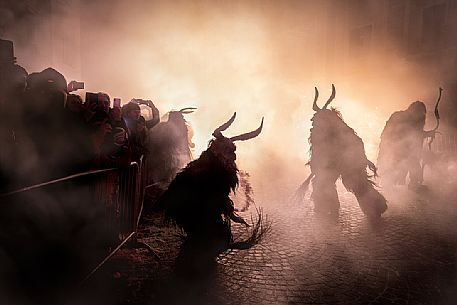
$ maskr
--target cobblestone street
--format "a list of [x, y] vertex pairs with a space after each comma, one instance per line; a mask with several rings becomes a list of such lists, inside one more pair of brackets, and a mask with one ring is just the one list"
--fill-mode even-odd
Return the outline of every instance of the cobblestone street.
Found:
[[342, 208], [339, 223], [327, 223], [314, 219], [311, 205], [308, 201], [304, 206], [292, 205], [276, 205], [267, 211], [273, 222], [271, 235], [264, 244], [246, 251], [232, 251], [220, 258], [221, 270], [220, 281], [227, 290], [235, 292], [241, 299], [234, 302], [245, 304], [291, 304], [295, 303], [312, 304], [365, 304], [369, 303], [380, 304], [390, 303], [395, 304], [420, 303], [433, 304], [441, 302], [450, 304], [450, 287], [455, 276], [455, 215], [448, 214], [449, 210], [439, 206], [432, 206], [433, 202], [420, 201], [409, 193], [405, 194], [404, 202], [391, 201], [389, 210], [380, 223], [371, 223], [363, 216], [352, 194], [340, 191], [340, 197]]
[[[230, 304], [454, 304], [457, 299], [456, 285], [456, 255], [457, 237], [455, 203], [447, 199], [440, 200], [432, 199], [432, 191], [420, 196], [403, 188], [398, 188], [395, 192], [395, 197], [389, 198], [389, 209], [378, 223], [369, 222], [361, 212], [353, 195], [343, 190], [339, 190], [341, 205], [340, 219], [335, 222], [316, 219], [309, 198], [302, 204], [283, 202], [269, 203], [262, 206], [272, 224], [270, 233], [262, 243], [248, 250], [231, 250], [220, 256], [214, 273], [198, 288], [189, 288], [204, 291], [198, 296], [186, 294], [184, 286], [174, 287], [173, 266], [179, 244], [174, 234], [175, 242], [166, 241], [167, 237], [157, 238], [157, 234], [149, 236], [143, 232], [143, 240], [156, 249], [161, 259], [160, 264], [151, 258], [131, 266], [125, 271], [135, 295], [126, 297], [132, 305], [141, 302], [152, 304], [165, 302], [171, 297], [180, 300], [175, 303]], [[235, 237], [245, 230], [241, 227], [234, 226]], [[135, 273], [135, 281], [131, 277], [131, 272]], [[249, 211], [242, 216], [249, 217]]]

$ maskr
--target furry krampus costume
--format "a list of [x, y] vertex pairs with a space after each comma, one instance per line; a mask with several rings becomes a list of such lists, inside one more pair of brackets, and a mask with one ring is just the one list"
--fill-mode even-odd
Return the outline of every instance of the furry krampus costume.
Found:
[[[208, 149], [204, 151], [198, 159], [191, 162], [176, 176], [158, 202], [159, 207], [164, 209], [166, 217], [175, 221], [186, 232], [187, 237], [181, 253], [187, 259], [186, 264], [200, 266], [210, 261], [223, 251], [233, 246], [230, 224], [230, 220], [240, 223], [247, 224], [241, 217], [236, 214], [233, 203], [229, 196], [230, 192], [234, 191], [239, 184], [234, 141], [251, 139], [259, 135], [263, 125], [263, 119], [259, 128], [254, 131], [230, 138], [224, 137], [221, 132], [228, 128], [235, 119], [236, 112], [230, 120], [218, 128], [213, 133], [214, 139], [210, 141]], [[264, 231], [257, 228], [261, 225], [260, 220], [254, 228], [250, 241], [255, 243]]]
[[168, 114], [168, 121], [161, 122], [149, 131], [147, 147], [149, 153], [147, 161], [148, 172], [152, 180], [148, 182], [169, 184], [180, 170], [186, 166], [192, 159], [192, 154], [190, 149], [195, 146], [191, 141], [192, 132], [190, 127], [183, 115], [191, 113], [197, 108], [188, 107], [177, 111], [170, 111]]
[[441, 98], [442, 88], [440, 88], [439, 95], [435, 108], [435, 114], [437, 121], [435, 129], [424, 131], [426, 115], [426, 107], [424, 103], [420, 101], [413, 102], [405, 111], [397, 111], [392, 114], [386, 124], [381, 135], [377, 165], [378, 166], [382, 185], [384, 186], [401, 185], [405, 184], [406, 178], [409, 175], [409, 187], [414, 189], [423, 183], [423, 166], [426, 164], [421, 164], [424, 139], [429, 138], [429, 147], [430, 151], [432, 143], [439, 125], [439, 120], [438, 105]]
[[376, 168], [372, 162], [368, 160], [365, 154], [364, 145], [361, 139], [343, 120], [340, 113], [335, 108], [325, 109], [335, 97], [335, 89], [332, 84], [332, 94], [321, 110], [316, 104], [319, 93], [316, 87], [313, 108], [316, 112], [311, 120], [312, 124], [311, 133], [309, 140], [311, 147], [311, 158], [309, 162], [311, 169], [311, 174], [300, 188], [301, 193], [305, 190], [311, 178], [313, 187], [312, 198], [314, 202], [316, 212], [333, 215], [338, 215], [340, 205], [335, 184], [337, 179], [341, 177], [343, 184], [348, 191], [354, 193], [364, 214], [371, 217], [378, 217], [387, 209], [386, 200], [374, 187], [374, 183], [368, 174], [366, 168], [370, 168], [376, 177]]

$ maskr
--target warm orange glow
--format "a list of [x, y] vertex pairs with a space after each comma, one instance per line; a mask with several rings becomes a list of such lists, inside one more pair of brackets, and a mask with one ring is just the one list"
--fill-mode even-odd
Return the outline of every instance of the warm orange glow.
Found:
[[[426, 71], [404, 60], [399, 52], [391, 52], [387, 43], [378, 48], [374, 45], [366, 56], [356, 57], [346, 48], [339, 47], [338, 43], [349, 39], [344, 26], [329, 30], [327, 22], [341, 14], [336, 9], [329, 18], [326, 6], [318, 1], [286, 3], [274, 2], [218, 2], [214, 4], [205, 1], [179, 2], [149, 2], [135, 1], [117, 3], [109, 8], [99, 4], [88, 5], [84, 11], [102, 14], [104, 18], [83, 17], [83, 79], [86, 83], [86, 90], [107, 92], [113, 97], [121, 97], [124, 104], [133, 98], [152, 99], [162, 114], [170, 110], [190, 106], [199, 108], [195, 113], [185, 116], [194, 129], [195, 157], [207, 147], [213, 129], [224, 122], [236, 111], [238, 115], [234, 123], [225, 133], [228, 137], [258, 128], [261, 118], [265, 117], [264, 130], [258, 138], [238, 144], [238, 162], [241, 168], [255, 173], [263, 182], [281, 180], [295, 186], [309, 172], [305, 165], [308, 159], [308, 143], [314, 86], [319, 88], [321, 95], [320, 104], [329, 96], [332, 82], [336, 85], [337, 95], [332, 105], [340, 110], [345, 120], [364, 140], [367, 156], [375, 163], [380, 134], [385, 122], [393, 111], [406, 108], [409, 103], [417, 99], [423, 99], [430, 104], [430, 97], [434, 96], [439, 80], [431, 79]], [[334, 37], [335, 47], [331, 48], [330, 39]], [[65, 68], [55, 67], [65, 73]]]

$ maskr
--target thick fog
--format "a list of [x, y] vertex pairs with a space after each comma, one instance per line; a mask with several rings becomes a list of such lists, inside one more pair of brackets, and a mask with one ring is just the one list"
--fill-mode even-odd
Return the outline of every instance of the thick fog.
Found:
[[[169, 111], [196, 106], [195, 112], [184, 115], [194, 131], [192, 156], [196, 158], [206, 149], [214, 130], [237, 112], [236, 120], [223, 134], [230, 137], [256, 129], [264, 117], [263, 132], [253, 140], [237, 142], [237, 162], [239, 170], [249, 173], [250, 180], [242, 179], [240, 184], [252, 185], [256, 204], [260, 206], [286, 202], [311, 172], [306, 164], [309, 160], [311, 119], [315, 113], [312, 107], [316, 86], [321, 94], [317, 105], [322, 106], [331, 94], [332, 83], [336, 89], [336, 97], [330, 105], [339, 111], [344, 121], [362, 139], [368, 159], [376, 164], [381, 133], [392, 112], [406, 109], [415, 100], [423, 101], [427, 107], [425, 130], [432, 129], [436, 124], [433, 110], [440, 87], [444, 89], [440, 107], [442, 121], [439, 130], [446, 134], [457, 115], [452, 101], [456, 90], [452, 66], [444, 53], [435, 59], [432, 51], [421, 58], [415, 44], [406, 38], [420, 42], [425, 26], [411, 19], [404, 23], [405, 36], [399, 36], [382, 22], [393, 18], [385, 2], [394, 5], [396, 1], [303, 0], [265, 1], [220, 0], [216, 1], [76, 0], [1, 0], [0, 5], [0, 38], [14, 41], [16, 61], [30, 73], [53, 67], [64, 75], [67, 81], [85, 81], [85, 89], [75, 92], [84, 98], [85, 92], [106, 92], [112, 99], [121, 97], [123, 105], [133, 98], [152, 100], [164, 118]], [[443, 162], [426, 167], [426, 184], [437, 187], [424, 201], [448, 204], [447, 194], [455, 195], [455, 172], [457, 165], [454, 159], [431, 154], [430, 160], [442, 158]], [[423, 200], [414, 192], [391, 192], [375, 186], [387, 201], [390, 212]], [[46, 198], [40, 224], [47, 224], [47, 213], [52, 216], [60, 199]], [[34, 148], [24, 145], [28, 159], [21, 164], [25, 168], [35, 168]], [[442, 223], [430, 221], [440, 234], [450, 230], [445, 225], [454, 221], [450, 212]], [[91, 203], [75, 189], [71, 209], [82, 210], [79, 202]], [[326, 226], [313, 232], [328, 246], [326, 238], [335, 233]], [[75, 245], [100, 228], [90, 226], [75, 236]], [[287, 236], [292, 232], [280, 220], [275, 225], [276, 234]], [[348, 255], [348, 260], [357, 267], [362, 258], [357, 255]], [[361, 150], [357, 150], [353, 162], [345, 162], [349, 167], [361, 161]], [[394, 213], [382, 219], [394, 224], [399, 219]], [[351, 131], [347, 142], [358, 143], [358, 138]], [[356, 178], [367, 178], [363, 166]], [[253, 195], [241, 187], [239, 193], [247, 197]], [[326, 155], [342, 158], [337, 150]], [[343, 198], [342, 185], [338, 182], [339, 197]], [[356, 231], [367, 224], [349, 226]], [[69, 248], [64, 255], [71, 255], [77, 249]], [[44, 237], [55, 229], [49, 225], [49, 231], [43, 231]], [[303, 222], [300, 214], [290, 218]], [[449, 27], [446, 36], [456, 36]], [[38, 193], [36, 202], [47, 195]], [[399, 199], [392, 205], [392, 193]], [[8, 253], [0, 253], [1, 257], [14, 257]], [[437, 138], [434, 150], [441, 142]], [[42, 215], [32, 210], [29, 214]], [[401, 253], [404, 249], [392, 249]]]
[[[380, 5], [349, 7], [348, 2], [336, 1], [173, 1], [70, 1], [63, 3], [51, 1], [46, 6], [38, 2], [10, 2], [1, 6], [3, 38], [15, 40], [17, 61], [30, 72], [38, 71], [52, 64], [48, 52], [61, 52], [49, 42], [55, 37], [73, 43], [62, 51], [72, 65], [54, 63], [54, 67], [65, 75], [68, 81], [73, 79], [85, 81], [87, 91], [106, 91], [112, 98], [121, 97], [124, 104], [132, 98], [152, 99], [162, 114], [170, 110], [185, 107], [199, 107], [196, 112], [185, 117], [194, 129], [195, 156], [205, 149], [214, 129], [237, 111], [237, 119], [225, 133], [230, 136], [256, 129], [261, 119], [265, 117], [264, 129], [258, 138], [238, 144], [238, 167], [252, 173], [255, 188], [266, 191], [276, 184], [293, 188], [307, 176], [308, 143], [314, 86], [319, 87], [322, 97], [330, 95], [331, 83], [335, 83], [337, 94], [332, 105], [340, 110], [345, 121], [363, 139], [368, 158], [375, 162], [381, 132], [392, 111], [404, 109], [414, 100], [423, 100], [429, 108], [426, 127], [435, 125], [432, 109], [439, 87], [445, 80], [438, 67], [432, 67], [427, 63], [410, 62], [404, 58], [405, 51], [398, 41], [373, 37], [368, 47], [355, 54], [347, 42], [350, 38], [351, 18], [367, 11], [373, 15]], [[39, 41], [39, 45], [29, 49], [28, 43], [30, 36]], [[12, 12], [19, 11], [33, 12], [20, 15]], [[446, 104], [446, 90], [442, 102]]]

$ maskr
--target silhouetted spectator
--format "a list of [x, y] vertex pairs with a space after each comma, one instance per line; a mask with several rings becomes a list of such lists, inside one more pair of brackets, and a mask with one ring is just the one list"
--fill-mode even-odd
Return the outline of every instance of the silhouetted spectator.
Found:
[[127, 141], [126, 132], [121, 128], [117, 127], [113, 128], [110, 122], [108, 114], [103, 111], [97, 111], [89, 122], [92, 127], [91, 141], [92, 141], [94, 156], [94, 165], [99, 168], [110, 167], [124, 167], [129, 165], [131, 161], [131, 151]]
[[[146, 130], [151, 128], [158, 124], [160, 120], [158, 110], [151, 101], [147, 101], [143, 100], [134, 99], [122, 107], [122, 116], [128, 128], [129, 136], [131, 143], [133, 160], [137, 160], [143, 155], [147, 153], [146, 146], [146, 138], [147, 134]], [[148, 106], [152, 113], [152, 119], [147, 121], [141, 115], [141, 109], [139, 104], [143, 104]]]
[[93, 167], [92, 160], [93, 162], [93, 153], [90, 138], [90, 126], [86, 122], [84, 117], [85, 107], [80, 96], [73, 94], [68, 94], [65, 105], [65, 116], [66, 128], [70, 143], [68, 144], [74, 147], [73, 157], [69, 165], [69, 173], [83, 172], [89, 170]]
[[70, 144], [73, 143], [65, 127], [68, 125], [65, 107], [65, 103], [67, 95], [67, 88], [65, 79], [62, 74], [51, 68], [48, 68], [39, 73], [30, 74], [27, 80], [27, 88], [23, 114], [24, 126], [24, 130], [27, 140], [27, 148], [23, 157], [29, 159], [24, 165], [25, 174], [34, 168], [37, 175], [34, 177], [28, 177], [34, 182], [65, 176], [68, 172], [68, 165], [77, 148]]
[[22, 67], [16, 64], [12, 42], [7, 40], [0, 39], [0, 141], [1, 145], [0, 150], [0, 180], [1, 188], [7, 188], [11, 181], [11, 177], [14, 173], [15, 168], [14, 164], [18, 161], [16, 153], [18, 142], [22, 135], [21, 116], [24, 96], [25, 80], [27, 76], [27, 71]]

